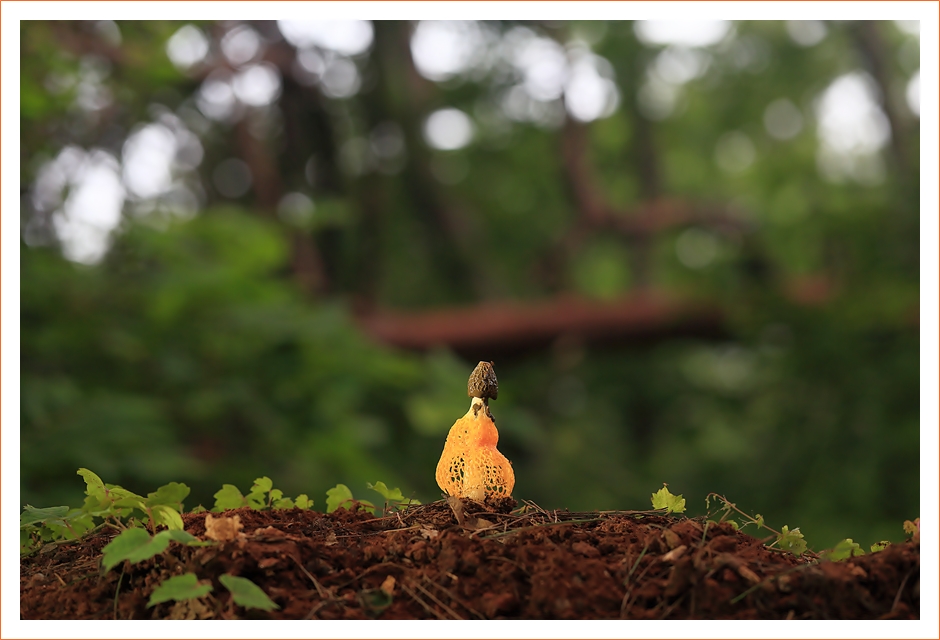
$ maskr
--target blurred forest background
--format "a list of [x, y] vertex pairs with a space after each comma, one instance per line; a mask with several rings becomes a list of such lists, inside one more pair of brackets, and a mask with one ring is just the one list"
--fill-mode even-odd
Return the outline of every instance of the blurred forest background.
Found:
[[664, 481], [700, 515], [707, 492], [717, 491], [774, 526], [799, 527], [817, 550], [848, 536], [862, 543], [903, 539], [902, 521], [919, 516], [919, 31], [917, 22], [87, 22], [21, 22], [21, 504], [81, 504], [80, 466], [139, 493], [176, 480], [194, 487], [186, 508], [208, 505], [223, 481], [247, 490], [255, 476], [267, 475], [290, 496], [307, 491], [322, 510], [325, 490], [341, 482], [368, 498], [365, 483], [381, 480], [425, 502], [440, 498], [433, 472], [447, 432], [467, 408], [466, 379], [478, 360], [495, 360], [501, 393], [492, 406], [517, 479], [515, 495], [552, 509], [643, 509]]

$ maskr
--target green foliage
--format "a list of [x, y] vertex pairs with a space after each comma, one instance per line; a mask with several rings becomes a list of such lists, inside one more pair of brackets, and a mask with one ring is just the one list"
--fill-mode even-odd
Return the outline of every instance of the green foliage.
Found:
[[374, 484], [370, 483], [366, 483], [366, 487], [379, 493], [386, 500], [386, 509], [391, 506], [399, 509], [407, 506], [420, 505], [421, 502], [412, 498], [405, 498], [399, 488], [389, 489], [384, 482], [379, 481]]
[[873, 543], [870, 547], [870, 552], [874, 553], [882, 551], [890, 545], [890, 541], [878, 541], [880, 542]]
[[219, 581], [231, 592], [235, 603], [246, 608], [254, 608], [269, 611], [281, 608], [275, 603], [265, 594], [263, 590], [251, 581], [246, 578], [224, 574], [219, 577]]
[[666, 484], [664, 483], [662, 488], [651, 495], [651, 501], [654, 509], [665, 509], [667, 513], [681, 513], [685, 511], [686, 500], [680, 495], [674, 495], [669, 492]]
[[[46, 542], [63, 539], [76, 539], [95, 526], [96, 519], [123, 531], [105, 547], [104, 565], [107, 570], [123, 560], [135, 562], [152, 557], [166, 549], [171, 540], [188, 544], [202, 544], [183, 530], [182, 500], [189, 495], [189, 486], [174, 481], [160, 487], [145, 498], [119, 486], [104, 483], [98, 475], [83, 467], [76, 472], [85, 480], [87, 498], [79, 510], [64, 506], [41, 508], [25, 505], [20, 518], [20, 553], [30, 553]], [[269, 477], [263, 476], [256, 479], [246, 497], [235, 485], [225, 484], [216, 492], [213, 513], [247, 506], [253, 509], [312, 509], [314, 502], [305, 494], [299, 494], [295, 499], [285, 498]], [[377, 509], [372, 502], [355, 500], [347, 485], [340, 484], [327, 491], [327, 511], [331, 512], [340, 506], [351, 507], [355, 503], [374, 514]], [[420, 504], [417, 500], [405, 498], [399, 488], [390, 489], [383, 481], [365, 485], [385, 498], [385, 511]], [[130, 515], [136, 511], [145, 516], [146, 520]], [[205, 512], [200, 505], [191, 512], [196, 513]], [[156, 528], [162, 526], [168, 529], [157, 533]], [[149, 525], [151, 532], [142, 529], [143, 525]]]
[[29, 505], [25, 505], [20, 520], [20, 527], [32, 525], [37, 523], [56, 522], [64, 522], [63, 518], [69, 511], [69, 506], [62, 506], [43, 508], [36, 508]]
[[230, 509], [236, 509], [247, 505], [247, 501], [238, 489], [238, 488], [230, 484], [223, 484], [222, 488], [214, 494], [215, 501], [214, 512], [218, 512]]
[[[350, 507], [354, 501], [351, 491], [347, 485], [343, 484], [338, 484], [326, 492], [327, 498], [326, 504], [327, 506], [327, 513], [330, 513], [341, 507]], [[369, 504], [361, 503], [368, 508], [373, 506]]]
[[[372, 502], [354, 498], [348, 486], [344, 484], [338, 484], [327, 491], [327, 514], [341, 507], [352, 508], [356, 505], [376, 515], [378, 510]], [[420, 505], [419, 501], [404, 497], [399, 488], [389, 489], [384, 482], [379, 481], [374, 484], [366, 482], [366, 488], [373, 490], [380, 494], [385, 500], [384, 512], [393, 509], [399, 510], [409, 506]]]
[[148, 608], [160, 603], [172, 600], [177, 601], [200, 598], [213, 590], [211, 584], [199, 583], [197, 577], [194, 573], [187, 573], [182, 575], [169, 578], [160, 584], [153, 592], [148, 602]]
[[820, 557], [833, 561], [838, 561], [865, 554], [858, 543], [854, 542], [850, 537], [841, 541], [830, 550], [824, 551], [820, 553]]
[[804, 539], [803, 535], [798, 527], [790, 530], [786, 524], [782, 528], [780, 536], [771, 545], [776, 545], [781, 549], [788, 551], [796, 555], [801, 555], [807, 551], [807, 544]]
[[135, 563], [148, 559], [166, 550], [171, 541], [187, 544], [203, 544], [190, 534], [180, 530], [164, 530], [152, 536], [145, 530], [138, 528], [129, 528], [122, 532], [103, 548], [102, 566], [107, 571], [119, 563], [125, 560]]
[[46, 542], [75, 539], [92, 529], [105, 524], [120, 528], [147, 525], [153, 533], [160, 526], [182, 535], [183, 523], [180, 513], [183, 507], [182, 500], [189, 494], [189, 488], [184, 484], [173, 482], [160, 487], [145, 498], [120, 486], [104, 483], [98, 475], [86, 468], [80, 468], [76, 473], [84, 479], [86, 486], [86, 497], [81, 508], [55, 507], [39, 509], [25, 504], [21, 517], [20, 553], [31, 552]]
[[[764, 517], [760, 514], [752, 516], [738, 508], [736, 504], [731, 502], [723, 496], [713, 493], [706, 495], [706, 509], [710, 508], [712, 498], [720, 502], [719, 511], [721, 515], [718, 521], [712, 520], [708, 521], [717, 523], [730, 522], [736, 531], [752, 524], [759, 529], [765, 529], [775, 534], [775, 540], [768, 546], [773, 547], [777, 546], [781, 549], [791, 552], [798, 556], [807, 552], [807, 544], [799, 528], [795, 528], [791, 531], [785, 524], [780, 532], [776, 531], [764, 523]], [[744, 524], [739, 526], [737, 522], [728, 518], [733, 511], [744, 518]]]
[[243, 496], [239, 489], [235, 486], [230, 484], [224, 484], [222, 488], [214, 494], [215, 500], [215, 505], [212, 511], [217, 512], [240, 508], [246, 506], [256, 510], [272, 508], [277, 509], [297, 508], [308, 509], [313, 506], [313, 501], [308, 498], [306, 494], [301, 494], [294, 500], [284, 497], [281, 490], [273, 488], [273, 482], [266, 475], [255, 480], [247, 496]]

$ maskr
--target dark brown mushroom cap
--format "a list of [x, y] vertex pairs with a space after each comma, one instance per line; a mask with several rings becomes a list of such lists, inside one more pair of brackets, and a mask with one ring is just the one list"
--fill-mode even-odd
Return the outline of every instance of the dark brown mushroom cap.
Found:
[[468, 397], [478, 397], [484, 399], [496, 399], [498, 394], [498, 381], [493, 366], [494, 362], [489, 362], [481, 361], [472, 372], [468, 380]]

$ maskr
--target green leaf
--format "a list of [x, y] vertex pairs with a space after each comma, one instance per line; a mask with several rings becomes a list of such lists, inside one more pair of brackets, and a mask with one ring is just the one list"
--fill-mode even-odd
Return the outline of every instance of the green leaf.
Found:
[[102, 496], [87, 495], [81, 508], [84, 512], [96, 517], [106, 517], [110, 515], [120, 516], [124, 510], [115, 508], [112, 501]]
[[29, 530], [24, 528], [20, 530], [20, 554], [26, 553], [32, 550], [33, 544], [33, 540], [31, 534]]
[[69, 511], [69, 506], [60, 506], [44, 508], [36, 508], [29, 505], [25, 505], [21, 514], [20, 524], [21, 528], [27, 526], [32, 525], [38, 522], [44, 522], [48, 520], [63, 518]]
[[306, 494], [301, 494], [294, 500], [294, 504], [297, 508], [306, 509], [310, 509], [314, 504], [313, 500], [309, 499]]
[[667, 513], [681, 513], [685, 511], [685, 506], [686, 502], [682, 495], [674, 495], [669, 492], [665, 483], [663, 488], [651, 495], [652, 505], [654, 509], [666, 509]]
[[775, 544], [779, 544], [780, 548], [791, 552], [797, 555], [802, 555], [807, 549], [807, 545], [799, 528], [795, 528], [791, 531], [786, 524], [781, 529], [781, 534]]
[[129, 501], [134, 500], [138, 501], [141, 505], [145, 504], [146, 500], [143, 496], [141, 496], [118, 485], [106, 484], [106, 490], [111, 497], [117, 501], [123, 500], [127, 500]]
[[198, 505], [189, 512], [195, 514], [199, 513], [202, 513], [207, 511], [205, 507], [200, 504], [201, 505]]
[[874, 553], [882, 551], [892, 543], [889, 541], [884, 540], [879, 542], [873, 543], [870, 547], [871, 552]]
[[822, 556], [827, 559], [833, 561], [839, 561], [849, 558], [853, 556], [864, 555], [864, 551], [860, 547], [858, 543], [854, 542], [850, 537], [841, 541], [830, 550], [822, 552]]
[[173, 541], [185, 544], [199, 543], [203, 542], [188, 532], [181, 530], [167, 530], [159, 533], [156, 537], [163, 536]]
[[148, 506], [152, 507], [158, 505], [167, 505], [172, 507], [178, 511], [182, 511], [182, 502], [190, 493], [190, 488], [185, 484], [176, 482], [172, 482], [160, 487], [154, 492], [149, 493], [145, 503]]
[[326, 492], [327, 498], [327, 513], [331, 513], [341, 506], [347, 506], [346, 503], [352, 501], [353, 497], [350, 489], [344, 484], [338, 484]]
[[282, 491], [278, 489], [272, 489], [270, 492], [270, 498], [272, 502], [276, 502], [282, 499], [283, 495]]
[[146, 514], [147, 512], [146, 507], [142, 498], [141, 499], [131, 496], [127, 496], [116, 499], [112, 502], [112, 507], [120, 509], [120, 508], [133, 509], [135, 508]]
[[132, 528], [124, 531], [103, 548], [102, 566], [108, 572], [112, 567], [125, 560], [135, 563], [152, 557], [166, 549], [170, 541], [170, 537], [159, 534], [152, 538], [145, 529]]
[[178, 601], [202, 597], [212, 591], [211, 584], [198, 582], [197, 577], [194, 573], [187, 573], [182, 575], [169, 578], [159, 585], [153, 592], [148, 602], [148, 608], [160, 603], [171, 600]]
[[91, 516], [78, 509], [72, 509], [66, 517], [59, 519], [51, 519], [46, 521], [45, 525], [54, 532], [56, 538], [76, 539], [86, 532], [94, 527], [94, 521]]
[[102, 480], [93, 472], [85, 468], [80, 468], [77, 472], [78, 475], [82, 476], [86, 483], [86, 495], [93, 496], [104, 498], [106, 494], [106, 488]]
[[367, 489], [371, 489], [379, 493], [384, 497], [386, 501], [393, 502], [400, 502], [405, 500], [399, 488], [389, 489], [384, 482], [379, 481], [373, 485], [372, 483], [366, 483]]
[[236, 486], [229, 484], [223, 484], [222, 488], [214, 494], [215, 502], [215, 506], [212, 510], [217, 512], [232, 509], [236, 509], [246, 505], [246, 500]]
[[181, 516], [171, 505], [160, 504], [153, 507], [152, 510], [155, 522], [166, 526], [172, 530], [182, 530], [184, 526]]
[[247, 504], [251, 509], [260, 510], [266, 507], [266, 493], [250, 492], [245, 498]]
[[179, 530], [165, 530], [157, 534], [154, 538], [165, 537], [170, 540], [191, 546], [203, 547], [206, 546], [213, 546], [217, 542], [209, 540], [204, 541], [199, 539], [185, 531]]
[[231, 592], [235, 603], [246, 608], [255, 608], [268, 611], [281, 608], [269, 598], [260, 587], [248, 579], [227, 574], [224, 574], [219, 577], [219, 581]]
[[288, 509], [294, 507], [294, 501], [289, 498], [282, 498], [273, 501], [272, 507], [275, 509]]
[[374, 616], [379, 614], [392, 604], [393, 600], [393, 596], [387, 592], [381, 589], [367, 589], [359, 592], [358, 596], [365, 609]]
[[273, 487], [273, 483], [271, 479], [267, 476], [263, 476], [263, 477], [255, 479], [254, 483], [251, 489], [252, 493], [266, 493], [270, 492]]

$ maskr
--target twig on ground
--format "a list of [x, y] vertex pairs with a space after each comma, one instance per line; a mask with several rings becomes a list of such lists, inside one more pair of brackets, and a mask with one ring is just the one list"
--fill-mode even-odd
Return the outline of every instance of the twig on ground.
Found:
[[450, 615], [455, 619], [460, 620], [465, 620], [460, 616], [451, 608], [430, 592], [419, 583], [415, 583], [414, 586], [440, 606]]
[[442, 620], [446, 620], [447, 618], [428, 605], [426, 602], [419, 597], [403, 582], [400, 583], [401, 588], [429, 613]]
[[486, 619], [486, 617], [460, 599], [459, 599], [447, 588], [433, 581], [425, 575], [424, 578], [426, 582], [447, 594], [453, 602], [458, 603], [472, 614], [481, 619]]

